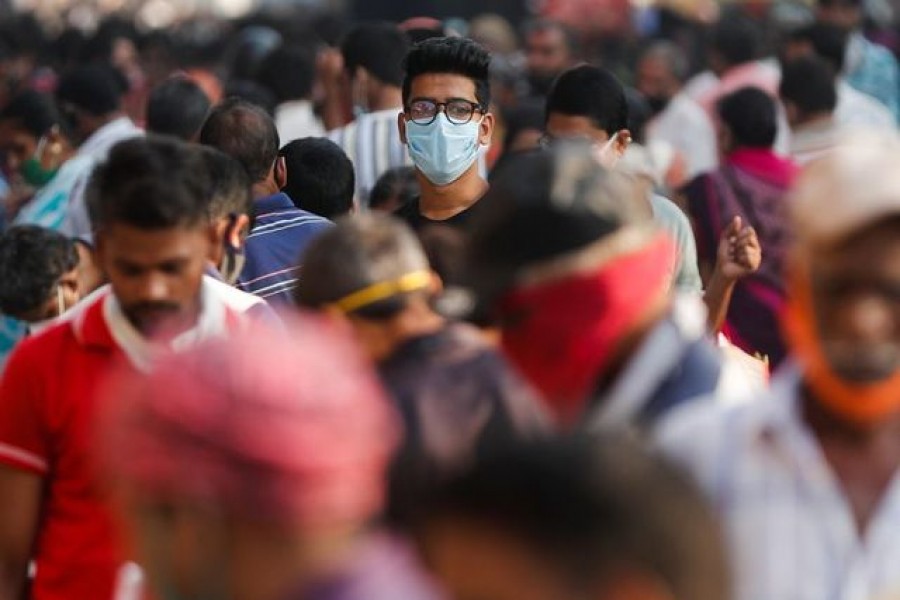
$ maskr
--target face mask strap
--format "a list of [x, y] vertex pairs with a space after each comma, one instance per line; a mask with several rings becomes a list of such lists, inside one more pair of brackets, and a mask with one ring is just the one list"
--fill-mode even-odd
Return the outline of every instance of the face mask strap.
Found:
[[65, 296], [62, 288], [62, 284], [58, 283], [56, 288], [57, 296], [57, 301], [58, 315], [64, 314], [66, 308], [65, 301]]

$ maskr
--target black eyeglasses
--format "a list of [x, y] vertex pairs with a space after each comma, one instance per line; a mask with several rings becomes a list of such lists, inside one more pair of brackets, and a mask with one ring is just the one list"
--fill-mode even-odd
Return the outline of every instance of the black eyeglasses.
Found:
[[433, 122], [441, 108], [449, 121], [456, 125], [462, 125], [470, 122], [475, 112], [483, 112], [481, 104], [462, 99], [455, 99], [442, 103], [423, 99], [416, 100], [409, 105], [406, 112], [414, 123], [421, 125], [427, 125]]

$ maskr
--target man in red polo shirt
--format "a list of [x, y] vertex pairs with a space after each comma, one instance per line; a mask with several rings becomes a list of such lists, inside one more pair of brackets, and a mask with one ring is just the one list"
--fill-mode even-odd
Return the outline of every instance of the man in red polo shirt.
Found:
[[[0, 389], [0, 598], [31, 598], [35, 600], [106, 600], [112, 597], [122, 560], [116, 533], [103, 491], [95, 486], [90, 457], [97, 388], [111, 370], [123, 368], [145, 373], [163, 355], [182, 351], [199, 341], [225, 335], [239, 326], [243, 318], [226, 305], [203, 276], [212, 244], [221, 243], [207, 216], [209, 179], [202, 159], [196, 151], [176, 141], [136, 139], [121, 143], [95, 172], [88, 191], [88, 205], [97, 243], [96, 256], [111, 284], [77, 308], [69, 319], [22, 343], [10, 359]], [[37, 568], [27, 594], [29, 564], [32, 560]]]

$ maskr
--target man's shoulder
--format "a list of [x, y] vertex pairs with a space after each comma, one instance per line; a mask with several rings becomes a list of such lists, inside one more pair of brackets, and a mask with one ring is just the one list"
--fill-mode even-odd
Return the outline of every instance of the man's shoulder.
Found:
[[654, 193], [651, 196], [650, 202], [654, 215], [661, 223], [670, 228], [686, 235], [691, 232], [691, 228], [689, 219], [682, 209], [671, 200], [663, 196]]
[[10, 356], [7, 366], [7, 371], [13, 371], [17, 369], [25, 369], [30, 372], [58, 369], [59, 365], [69, 362], [72, 354], [80, 352], [84, 345], [83, 329], [87, 326], [86, 320], [95, 321], [98, 317], [97, 312], [101, 309], [92, 305], [80, 307], [77, 315], [64, 318], [40, 331], [23, 339], [16, 347]]

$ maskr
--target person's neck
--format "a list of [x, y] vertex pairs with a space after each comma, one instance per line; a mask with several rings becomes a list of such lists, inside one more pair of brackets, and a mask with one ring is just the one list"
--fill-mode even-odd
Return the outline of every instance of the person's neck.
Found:
[[802, 120], [797, 127], [799, 131], [822, 128], [830, 125], [834, 122], [833, 113], [825, 112], [812, 114]]
[[446, 186], [434, 186], [422, 173], [417, 171], [417, 176], [421, 189], [419, 208], [420, 214], [432, 220], [446, 220], [464, 211], [477, 203], [487, 190], [488, 186], [487, 182], [479, 175], [477, 162], [457, 180]]
[[269, 180], [265, 180], [254, 184], [252, 188], [253, 198], [257, 200], [275, 195], [281, 191], [273, 181]]
[[397, 109], [403, 106], [401, 88], [382, 84], [368, 99], [370, 112], [375, 112], [393, 109]]
[[415, 308], [408, 309], [399, 316], [396, 324], [395, 333], [396, 337], [400, 343], [413, 339], [438, 332], [446, 326], [446, 319], [434, 311], [423, 303], [423, 305]]
[[107, 125], [115, 121], [124, 116], [124, 112], [119, 111], [104, 116], [94, 117], [92, 121], [89, 122], [89, 132], [82, 134], [85, 141], [90, 138]]
[[845, 447], [852, 448], [858, 451], [864, 451], [878, 447], [886, 441], [892, 441], [900, 438], [900, 412], [886, 419], [865, 425], [854, 424], [823, 407], [822, 403], [816, 399], [814, 393], [805, 385], [802, 389], [802, 416], [818, 439], [838, 443]]

